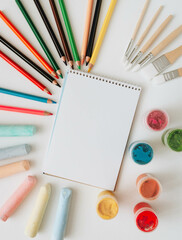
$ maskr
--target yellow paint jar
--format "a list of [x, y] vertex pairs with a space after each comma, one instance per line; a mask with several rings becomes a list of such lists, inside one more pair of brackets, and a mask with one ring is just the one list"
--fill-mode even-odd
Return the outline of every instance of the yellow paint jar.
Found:
[[97, 206], [96, 209], [99, 216], [104, 219], [108, 220], [114, 218], [117, 214], [119, 209], [117, 201], [114, 194], [110, 191], [102, 191], [98, 196]]

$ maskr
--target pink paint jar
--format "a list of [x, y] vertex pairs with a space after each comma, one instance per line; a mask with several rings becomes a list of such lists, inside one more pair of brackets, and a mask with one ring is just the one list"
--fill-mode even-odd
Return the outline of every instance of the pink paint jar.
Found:
[[156, 215], [156, 214], [152, 208], [149, 204], [144, 202], [140, 202], [135, 206], [133, 211], [134, 211], [135, 218], [137, 227], [142, 231], [145, 232], [150, 232], [154, 230], [158, 225], [158, 219]]
[[150, 111], [146, 114], [145, 119], [145, 123], [148, 128], [155, 131], [160, 131], [164, 129], [168, 124], [169, 120], [168, 114], [163, 110], [157, 109], [155, 109]]
[[160, 183], [156, 178], [149, 174], [145, 173], [140, 175], [139, 175], [137, 179], [136, 178], [136, 183], [139, 194], [145, 199], [148, 200], [152, 200], [156, 199], [160, 195], [162, 188]]

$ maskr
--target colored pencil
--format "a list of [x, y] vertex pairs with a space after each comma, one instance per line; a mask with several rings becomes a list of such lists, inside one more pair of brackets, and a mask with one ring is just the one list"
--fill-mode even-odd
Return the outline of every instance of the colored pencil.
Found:
[[6, 40], [1, 36], [0, 37], [0, 42], [2, 43], [13, 52], [28, 64], [43, 76], [50, 82], [57, 86], [61, 87], [56, 80], [41, 68], [30, 59], [27, 57], [21, 52]]
[[23, 75], [27, 78], [34, 84], [38, 87], [43, 91], [49, 94], [50, 95], [52, 95], [44, 85], [37, 80], [31, 75], [16, 63], [1, 51], [0, 52], [0, 58], [1, 56], [3, 60], [4, 59], [7, 62], [17, 70]]
[[56, 49], [58, 53], [58, 54], [64, 63], [66, 65], [67, 65], [65, 55], [61, 47], [53, 30], [43, 9], [39, 1], [40, 0], [34, 0], [34, 2], [37, 8], [44, 23], [51, 38]]
[[48, 71], [49, 73], [53, 75], [53, 76], [58, 78], [55, 72], [54, 71], [54, 70], [43, 58], [35, 49], [27, 40], [18, 30], [3, 13], [4, 12], [0, 11], [0, 17], [7, 25], [15, 34], [24, 44], [33, 54], [39, 61]]
[[84, 32], [82, 45], [81, 56], [81, 64], [82, 66], [85, 60], [87, 47], [87, 46], [89, 34], [90, 26], [91, 19], [92, 13], [93, 4], [93, 0], [88, 0], [88, 4], [86, 16], [86, 19]]
[[46, 116], [53, 115], [53, 114], [46, 111], [39, 110], [33, 109], [22, 108], [9, 106], [0, 105], [0, 110], [7, 111], [9, 111], [23, 113], [37, 115]]
[[73, 69], [73, 60], [69, 46], [63, 29], [60, 18], [58, 14], [58, 13], [54, 0], [49, 0], [49, 1], [53, 14], [57, 27], [59, 33], [64, 49], [66, 56], [66, 57], [71, 68]]
[[116, 4], [117, 2], [117, 0], [111, 0], [110, 5], [108, 10], [103, 24], [98, 38], [92, 55], [89, 63], [89, 67], [88, 72], [90, 72], [96, 61], [99, 51], [105, 35], [111, 18], [113, 12]]
[[95, 11], [93, 19], [93, 21], [92, 25], [89, 39], [86, 53], [86, 66], [87, 66], [90, 60], [92, 54], [94, 43], [96, 32], [98, 22], [99, 18], [100, 12], [102, 1], [103, 0], [97, 0], [96, 7], [95, 6]]
[[23, 98], [31, 100], [38, 101], [43, 103], [47, 103], [52, 104], [50, 103], [56, 104], [56, 102], [52, 100], [46, 98], [40, 97], [33, 95], [28, 94], [20, 92], [7, 89], [1, 88], [0, 89], [0, 93], [6, 94], [14, 96]]
[[59, 4], [61, 9], [62, 14], [66, 28], [70, 43], [74, 59], [79, 70], [80, 69], [81, 69], [80, 59], [78, 53], [76, 45], [73, 34], [70, 23], [66, 9], [65, 5], [64, 0], [59, 0]]
[[31, 29], [38, 41], [40, 45], [44, 51], [46, 55], [54, 69], [61, 78], [63, 78], [61, 71], [57, 63], [53, 57], [53, 56], [47, 46], [45, 42], [42, 38], [40, 34], [34, 24], [28, 13], [24, 7], [20, 0], [16, 0], [14, 1], [18, 4], [17, 5], [22, 13], [25, 19], [29, 25]]

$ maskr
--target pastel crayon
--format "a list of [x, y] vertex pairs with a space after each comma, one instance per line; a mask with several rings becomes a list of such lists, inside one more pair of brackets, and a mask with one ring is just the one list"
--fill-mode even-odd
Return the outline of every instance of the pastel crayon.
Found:
[[37, 180], [36, 177], [32, 176], [27, 176], [26, 178], [13, 194], [10, 197], [4, 204], [0, 209], [0, 218], [4, 221], [6, 221], [15, 211], [21, 204], [23, 201], [27, 196], [36, 184]]
[[30, 145], [26, 144], [20, 144], [22, 145], [17, 145], [9, 147], [3, 148], [0, 149], [0, 160], [5, 159], [16, 157], [27, 155], [31, 150], [31, 149]]
[[32, 136], [34, 135], [36, 131], [36, 127], [32, 125], [0, 125], [0, 137], [7, 137], [24, 136]]
[[0, 178], [2, 178], [13, 175], [20, 172], [27, 171], [30, 169], [30, 164], [28, 160], [23, 160], [21, 161], [20, 161], [9, 164], [1, 166], [0, 167]]
[[69, 211], [70, 203], [72, 192], [72, 190], [67, 188], [63, 188], [61, 191], [58, 205], [56, 217], [52, 238], [52, 240], [63, 240], [65, 232], [68, 216]]
[[51, 192], [51, 186], [50, 184], [46, 184], [46, 185], [41, 187], [35, 204], [29, 219], [27, 225], [25, 229], [25, 235], [26, 235], [33, 238], [34, 237], [36, 236], [39, 230], [42, 220], [43, 219], [50, 196]]

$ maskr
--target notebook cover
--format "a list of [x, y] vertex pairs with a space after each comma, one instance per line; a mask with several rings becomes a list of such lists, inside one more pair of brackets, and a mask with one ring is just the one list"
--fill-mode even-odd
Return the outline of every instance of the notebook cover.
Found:
[[74, 70], [69, 70], [65, 78], [54, 125], [43, 169], [44, 173], [50, 175], [109, 190], [113, 191], [115, 187], [129, 134], [137, 105], [140, 96], [141, 88], [127, 83], [113, 80]]

